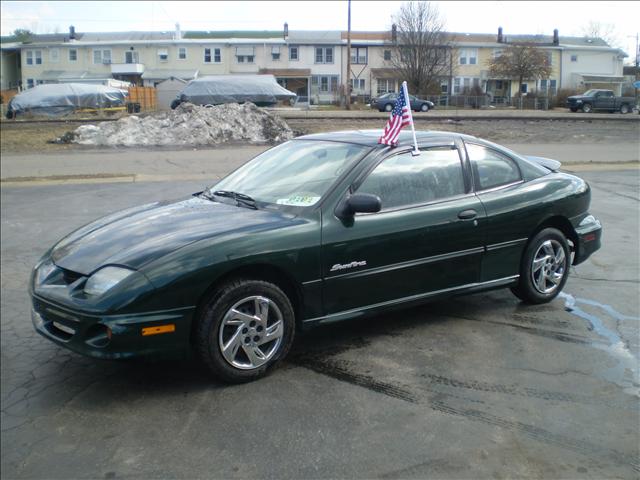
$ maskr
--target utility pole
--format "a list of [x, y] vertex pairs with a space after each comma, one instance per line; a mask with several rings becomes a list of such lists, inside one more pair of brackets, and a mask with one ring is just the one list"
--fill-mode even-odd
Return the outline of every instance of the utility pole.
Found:
[[348, 20], [347, 53], [347, 75], [346, 82], [346, 109], [350, 111], [351, 101], [351, 0], [348, 0]]

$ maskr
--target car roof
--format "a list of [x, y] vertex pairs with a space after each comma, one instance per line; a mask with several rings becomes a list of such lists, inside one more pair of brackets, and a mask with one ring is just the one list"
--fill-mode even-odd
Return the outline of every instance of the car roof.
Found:
[[[369, 146], [378, 146], [378, 140], [383, 134], [383, 129], [374, 129], [370, 130], [355, 130], [331, 132], [313, 134], [297, 137], [296, 140], [306, 140], [329, 141], [341, 142]], [[457, 139], [472, 140], [479, 140], [474, 137], [453, 132], [435, 131], [415, 131], [418, 143], [443, 143], [448, 144], [452, 143]], [[400, 133], [398, 141], [398, 146], [411, 146], [413, 143], [413, 137], [410, 130], [406, 130]]]

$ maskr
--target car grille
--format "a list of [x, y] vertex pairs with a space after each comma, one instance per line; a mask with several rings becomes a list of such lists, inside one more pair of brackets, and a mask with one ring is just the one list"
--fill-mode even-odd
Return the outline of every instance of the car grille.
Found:
[[83, 275], [79, 273], [64, 269], [61, 268], [64, 284], [69, 285], [75, 282], [79, 279], [83, 277]]

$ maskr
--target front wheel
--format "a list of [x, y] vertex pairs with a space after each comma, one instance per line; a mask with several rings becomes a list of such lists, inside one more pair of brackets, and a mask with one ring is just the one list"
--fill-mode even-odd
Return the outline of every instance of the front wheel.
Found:
[[430, 109], [429, 108], [428, 104], [424, 103], [426, 104], [422, 104], [421, 108], [420, 106], [420, 111], [425, 112], [426, 112]]
[[294, 312], [290, 301], [280, 288], [271, 283], [257, 280], [237, 280], [224, 285], [206, 304], [197, 326], [196, 337], [196, 350], [201, 360], [215, 376], [226, 382], [241, 383], [257, 379], [265, 375], [288, 353], [294, 338], [295, 326]]
[[563, 288], [568, 278], [569, 270], [570, 253], [567, 241], [562, 232], [553, 228], [546, 228], [534, 236], [526, 247], [521, 263], [519, 283], [510, 290], [525, 303], [536, 304], [546, 303], [554, 299]]
[[387, 112], [391, 112], [393, 108], [393, 105], [389, 103], [385, 105], [384, 110]]
[[591, 104], [587, 103], [586, 103], [582, 105], [582, 111], [585, 113], [589, 113], [592, 111], [592, 107]]
[[620, 112], [621, 114], [625, 114], [629, 113], [630, 110], [628, 105], [626, 104], [622, 104], [620, 108]]

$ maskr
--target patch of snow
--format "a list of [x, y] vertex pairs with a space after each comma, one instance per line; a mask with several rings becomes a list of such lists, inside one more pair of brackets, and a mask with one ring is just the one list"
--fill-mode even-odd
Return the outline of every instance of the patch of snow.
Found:
[[285, 121], [278, 116], [270, 113], [252, 103], [238, 104], [227, 104], [203, 107], [183, 102], [175, 110], [156, 113], [143, 118], [136, 116], [128, 116], [113, 122], [104, 122], [97, 125], [84, 125], [77, 128], [71, 142], [83, 145], [104, 146], [180, 146], [213, 145], [233, 141], [241, 141], [253, 143], [279, 143], [293, 138], [293, 133]]

